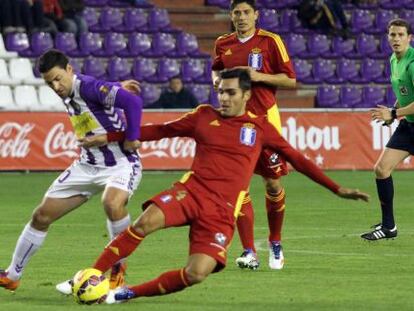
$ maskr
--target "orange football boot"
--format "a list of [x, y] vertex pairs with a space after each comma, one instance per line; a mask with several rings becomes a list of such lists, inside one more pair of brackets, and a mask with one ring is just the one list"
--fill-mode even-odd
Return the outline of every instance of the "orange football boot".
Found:
[[110, 289], [114, 289], [125, 286], [125, 277], [126, 267], [127, 269], [126, 263], [122, 262], [124, 263], [118, 263], [113, 266], [111, 270], [110, 279]]
[[15, 281], [12, 280], [7, 277], [7, 272], [3, 270], [0, 270], [0, 287], [2, 287], [10, 291], [15, 291], [18, 287], [20, 285], [20, 281], [19, 280]]

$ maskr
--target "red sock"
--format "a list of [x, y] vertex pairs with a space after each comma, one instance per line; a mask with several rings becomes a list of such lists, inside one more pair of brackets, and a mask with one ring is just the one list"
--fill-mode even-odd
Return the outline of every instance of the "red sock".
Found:
[[268, 221], [269, 229], [269, 241], [281, 241], [281, 234], [283, 223], [285, 207], [285, 192], [283, 188], [277, 195], [266, 193], [266, 205]]
[[237, 226], [240, 240], [244, 249], [250, 249], [256, 253], [256, 250], [254, 244], [254, 213], [251, 201], [249, 194], [247, 194], [244, 199], [243, 204], [237, 219]]
[[143, 284], [131, 287], [130, 288], [138, 297], [143, 296], [155, 296], [167, 294], [177, 292], [182, 290], [191, 285], [186, 277], [185, 268], [184, 269], [169, 271], [164, 273], [155, 279]]
[[107, 245], [102, 253], [95, 263], [93, 267], [103, 272], [106, 271], [123, 258], [128, 257], [136, 248], [141, 242], [145, 238], [138, 233], [130, 226], [124, 231], [111, 241], [109, 245]]

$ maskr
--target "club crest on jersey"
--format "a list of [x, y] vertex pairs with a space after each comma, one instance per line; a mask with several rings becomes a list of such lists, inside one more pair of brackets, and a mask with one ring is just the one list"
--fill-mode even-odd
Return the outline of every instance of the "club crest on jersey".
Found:
[[257, 48], [253, 48], [251, 52], [248, 57], [248, 63], [249, 67], [254, 68], [252, 69], [258, 70], [262, 69], [263, 63], [263, 56], [261, 52], [261, 49]]
[[400, 86], [399, 89], [401, 95], [403, 96], [407, 96], [408, 94], [408, 90], [406, 86]]
[[254, 129], [254, 125], [249, 123], [247, 123], [242, 126], [240, 133], [240, 142], [245, 145], [249, 146], [253, 146], [255, 144], [256, 138], [256, 130]]
[[224, 246], [225, 246], [227, 238], [223, 233], [220, 232], [215, 234], [215, 240], [219, 245]]

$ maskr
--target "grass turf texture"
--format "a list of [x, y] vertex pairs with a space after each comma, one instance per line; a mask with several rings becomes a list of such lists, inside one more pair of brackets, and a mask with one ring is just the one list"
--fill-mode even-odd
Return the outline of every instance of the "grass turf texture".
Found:
[[[368, 192], [373, 196], [371, 202], [366, 204], [342, 200], [295, 172], [283, 180], [287, 194], [287, 204], [283, 243], [286, 260], [285, 268], [280, 271], [271, 271], [267, 265], [268, 254], [266, 245], [267, 225], [263, 200], [263, 188], [261, 180], [255, 176], [252, 182], [251, 191], [256, 213], [256, 226], [255, 230], [261, 265], [259, 271], [242, 271], [234, 265], [234, 259], [240, 254], [241, 250], [237, 234], [230, 249], [228, 265], [223, 272], [210, 276], [205, 282], [179, 293], [162, 297], [138, 299], [126, 304], [114, 306], [97, 306], [91, 308], [125, 310], [342, 310], [412, 310], [414, 305], [413, 285], [414, 265], [413, 237], [414, 213], [412, 206], [412, 172], [397, 172], [393, 175], [396, 192], [395, 209], [399, 232], [398, 239], [391, 241], [363, 242], [358, 235], [380, 220], [374, 180], [372, 172], [328, 172], [328, 175], [347, 187], [355, 187]], [[0, 310], [70, 310], [90, 308], [76, 305], [72, 299], [60, 295], [54, 288], [55, 284], [72, 276], [80, 269], [90, 266], [108, 241], [104, 215], [98, 196], [79, 209], [55, 223], [51, 228], [45, 244], [32, 259], [24, 274], [20, 288], [13, 294], [0, 288]], [[18, 237], [23, 227], [30, 217], [32, 211], [58, 173], [1, 173], [0, 178], [1, 215], [0, 222], [0, 267], [6, 268]], [[164, 271], [179, 268], [185, 265], [188, 246], [186, 228], [175, 228], [158, 232], [148, 237], [130, 258], [127, 279], [130, 284], [137, 284], [155, 277]], [[140, 213], [140, 202], [170, 185], [181, 173], [145, 173], [141, 185], [128, 206], [133, 219]]]

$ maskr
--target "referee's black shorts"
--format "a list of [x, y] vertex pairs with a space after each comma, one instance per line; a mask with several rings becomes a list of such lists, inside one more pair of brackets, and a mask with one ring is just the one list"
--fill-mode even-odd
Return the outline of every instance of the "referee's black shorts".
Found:
[[414, 155], [414, 123], [409, 122], [405, 119], [402, 119], [399, 124], [386, 146], [388, 148], [403, 150], [408, 152], [412, 155]]

